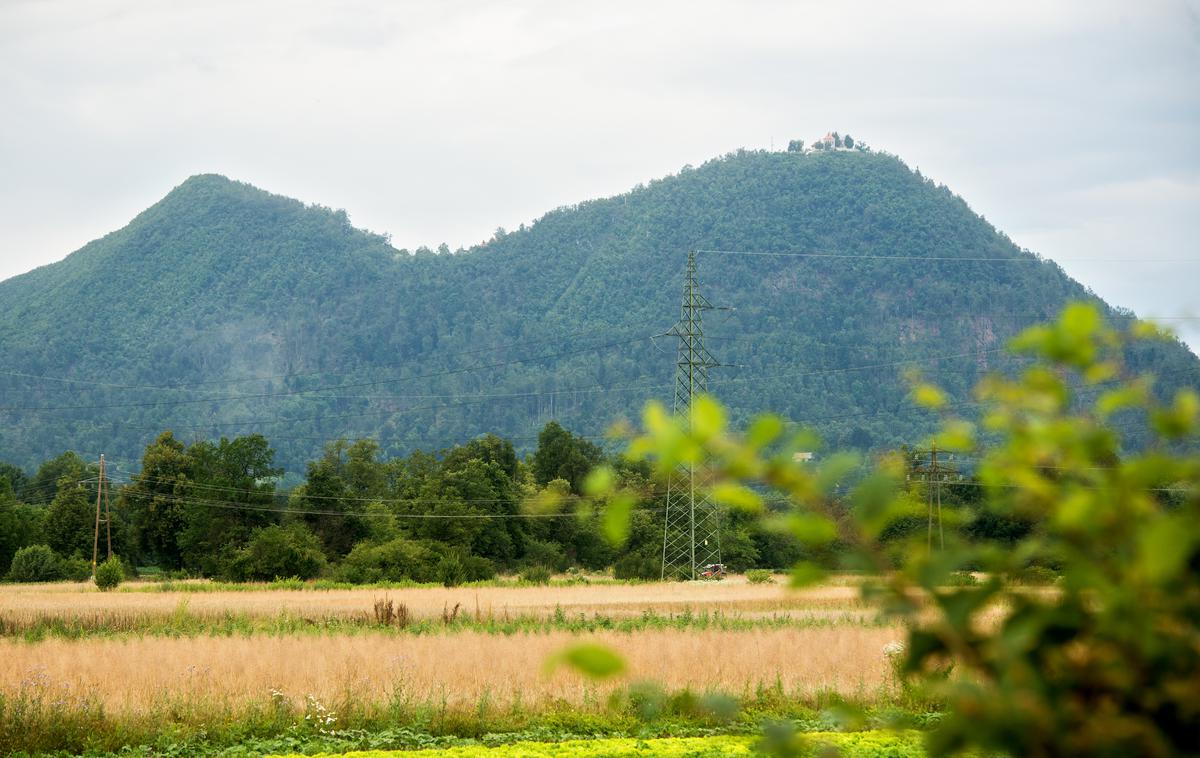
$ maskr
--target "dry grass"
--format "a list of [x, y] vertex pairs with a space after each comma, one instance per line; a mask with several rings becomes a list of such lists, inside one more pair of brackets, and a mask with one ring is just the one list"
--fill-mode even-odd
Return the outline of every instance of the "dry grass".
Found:
[[460, 605], [463, 613], [485, 617], [550, 616], [560, 611], [570, 616], [603, 614], [611, 617], [636, 616], [648, 611], [666, 615], [691, 609], [753, 617], [767, 615], [786, 615], [804, 618], [871, 618], [875, 614], [859, 600], [857, 587], [849, 584], [832, 584], [795, 592], [780, 585], [754, 585], [743, 582], [713, 583], [661, 583], [630, 585], [605, 584], [588, 586], [377, 589], [224, 591], [206, 592], [134, 592], [98, 593], [92, 585], [74, 584], [23, 585], [0, 586], [0, 624], [7, 628], [21, 628], [41, 618], [94, 621], [109, 620], [117, 629], [140, 619], [168, 617], [186, 603], [187, 614], [200, 618], [220, 618], [230, 614], [262, 618], [290, 615], [306, 619], [355, 618], [371, 615], [375, 601], [385, 595], [406, 606], [414, 619], [439, 618], [445, 608]]
[[[549, 655], [582, 638], [563, 633], [504, 636], [466, 632], [453, 635], [403, 637], [375, 634], [335, 637], [163, 638], [52, 640], [35, 643], [0, 640], [0, 690], [10, 695], [33, 686], [54, 693], [92, 693], [110, 712], [142, 712], [175, 703], [191, 708], [203, 703], [232, 709], [270, 701], [272, 688], [297, 701], [310, 694], [330, 703], [443, 702], [452, 706], [487, 701], [498, 706], [533, 705], [557, 700], [573, 704], [594, 703], [617, 684], [595, 685], [566, 670], [547, 676], [542, 668]], [[811, 694], [828, 690], [867, 699], [882, 693], [888, 685], [888, 665], [881, 650], [899, 634], [894, 629], [844, 628], [714, 632], [648, 631], [630, 635], [611, 633], [586, 637], [618, 649], [629, 662], [628, 680], [653, 680], [670, 689], [720, 689], [737, 693], [779, 685], [787, 694]]]

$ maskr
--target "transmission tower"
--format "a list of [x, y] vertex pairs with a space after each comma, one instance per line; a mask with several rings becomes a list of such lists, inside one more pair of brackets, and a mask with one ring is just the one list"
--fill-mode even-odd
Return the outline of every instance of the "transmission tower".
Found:
[[[668, 480], [667, 487], [663, 548], [662, 578], [699, 579], [706, 565], [720, 564], [719, 517], [716, 504], [712, 502], [703, 488], [697, 489], [695, 463], [679, 464]], [[720, 365], [703, 345], [702, 312], [714, 308], [699, 292], [695, 254], [689, 251], [684, 285], [680, 321], [665, 334], [678, 338], [676, 376], [673, 409], [677, 416], [686, 416], [691, 426], [693, 398], [707, 391], [708, 370]]]
[[[927, 489], [927, 513], [928, 517], [927, 536], [927, 549], [932, 552], [935, 507], [940, 549], [945, 549], [941, 507], [941, 489], [943, 484], [955, 481], [961, 481], [962, 477], [954, 467], [939, 461], [939, 451], [935, 442], [929, 450], [914, 450], [913, 478], [931, 485]], [[949, 460], [953, 460], [953, 456], [949, 455]]]

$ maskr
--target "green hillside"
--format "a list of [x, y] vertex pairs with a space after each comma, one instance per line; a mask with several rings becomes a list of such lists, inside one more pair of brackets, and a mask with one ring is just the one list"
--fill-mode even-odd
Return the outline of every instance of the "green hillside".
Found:
[[[735, 310], [706, 313], [711, 351], [733, 367], [714, 370], [711, 388], [739, 414], [768, 409], [817, 427], [834, 444], [873, 449], [912, 441], [934, 423], [907, 401], [901, 374], [908, 362], [947, 387], [960, 403], [983, 372], [1013, 365], [1000, 348], [1009, 335], [1090, 293], [1053, 264], [1021, 250], [951, 193], [886, 154], [841, 151], [821, 153], [739, 152], [614, 197], [554, 210], [532, 225], [462, 251], [395, 250], [386, 239], [353, 228], [344, 212], [314, 207], [214, 175], [193, 176], [126, 226], [52, 265], [0, 283], [0, 458], [30, 467], [68, 448], [134, 465], [145, 445], [167, 427], [186, 440], [262, 432], [278, 450], [277, 461], [294, 474], [332, 438], [374, 436], [389, 454], [435, 448], [493, 431], [531, 448], [538, 429], [552, 417], [582, 434], [599, 435], [614, 419], [635, 414], [649, 397], [669, 398], [675, 356], [670, 338], [649, 339], [674, 324], [687, 250], [824, 253], [828, 258], [700, 253], [700, 273], [708, 300]], [[1164, 344], [1131, 356], [1135, 367], [1156, 369], [1163, 390], [1200, 383], [1200, 362], [1180, 344]]]

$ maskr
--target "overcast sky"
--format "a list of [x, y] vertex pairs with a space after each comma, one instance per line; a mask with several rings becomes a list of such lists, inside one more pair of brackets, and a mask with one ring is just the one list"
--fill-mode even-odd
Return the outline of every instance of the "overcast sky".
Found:
[[1200, 293], [1200, 1], [812, 2], [396, 2], [76, 0], [0, 0], [0, 279], [49, 263], [125, 223], [191, 174], [213, 171], [303, 200], [346, 209], [357, 226], [391, 234], [397, 247], [470, 245], [561, 205], [612, 193], [741, 147], [766, 148], [839, 130], [893, 153], [953, 190], [1021, 245], [1051, 258], [1110, 302], [1173, 321], [1195, 351], [1200, 345], [1200, 318]]

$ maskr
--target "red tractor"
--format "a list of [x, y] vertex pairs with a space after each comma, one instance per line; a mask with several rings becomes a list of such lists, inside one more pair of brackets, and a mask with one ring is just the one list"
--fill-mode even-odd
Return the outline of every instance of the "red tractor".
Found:
[[701, 578], [708, 579], [719, 580], [725, 578], [727, 572], [724, 564], [708, 564], [702, 567], [700, 574]]

